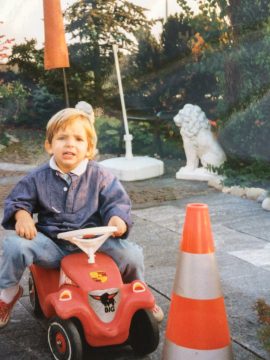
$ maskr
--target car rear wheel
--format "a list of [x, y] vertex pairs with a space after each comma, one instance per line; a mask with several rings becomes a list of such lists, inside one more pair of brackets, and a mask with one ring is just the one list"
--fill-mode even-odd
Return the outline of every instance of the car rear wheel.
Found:
[[150, 353], [156, 350], [159, 343], [159, 329], [158, 324], [151, 311], [147, 310], [138, 310], [134, 315], [131, 322], [129, 337], [129, 343], [133, 349], [136, 354], [142, 356]]
[[34, 279], [33, 275], [30, 271], [29, 279], [28, 280], [29, 294], [30, 302], [32, 306], [34, 314], [38, 317], [42, 317], [43, 316], [43, 312], [41, 308], [38, 296]]
[[52, 354], [55, 360], [81, 360], [83, 355], [83, 346], [81, 337], [78, 329], [72, 320], [63, 320], [57, 317], [50, 320], [48, 331], [48, 343]]

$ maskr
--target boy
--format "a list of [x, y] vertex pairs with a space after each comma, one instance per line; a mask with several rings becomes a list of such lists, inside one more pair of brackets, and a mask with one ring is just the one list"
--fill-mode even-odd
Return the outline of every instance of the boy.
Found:
[[[131, 207], [130, 200], [121, 184], [112, 174], [92, 160], [96, 149], [96, 135], [91, 115], [81, 110], [69, 108], [60, 111], [51, 118], [47, 125], [45, 149], [51, 156], [49, 163], [41, 166], [19, 181], [5, 201], [4, 216], [2, 224], [5, 229], [16, 230], [6, 236], [3, 243], [3, 257], [0, 272], [0, 329], [8, 323], [12, 309], [17, 301], [22, 295], [23, 291], [19, 283], [25, 269], [33, 263], [50, 268], [58, 267], [62, 258], [68, 254], [78, 251], [77, 247], [63, 240], [57, 239], [57, 233], [84, 228], [108, 225], [117, 227], [117, 231], [101, 246], [100, 251], [108, 254], [116, 261], [125, 283], [137, 279], [144, 280], [144, 269], [142, 249], [138, 245], [121, 239], [127, 237], [131, 225], [130, 212]], [[163, 315], [162, 311], [156, 304], [152, 312], [160, 322]], [[32, 215], [38, 213], [38, 219], [35, 224]]]

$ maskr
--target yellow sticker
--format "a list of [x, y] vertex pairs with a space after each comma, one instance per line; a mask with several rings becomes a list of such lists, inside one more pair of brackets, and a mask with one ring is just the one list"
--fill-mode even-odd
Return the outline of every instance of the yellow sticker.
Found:
[[107, 276], [106, 272], [102, 271], [98, 271], [94, 272], [90, 272], [90, 274], [89, 274], [92, 279], [97, 282], [101, 282], [103, 283], [107, 281], [108, 280], [108, 276]]

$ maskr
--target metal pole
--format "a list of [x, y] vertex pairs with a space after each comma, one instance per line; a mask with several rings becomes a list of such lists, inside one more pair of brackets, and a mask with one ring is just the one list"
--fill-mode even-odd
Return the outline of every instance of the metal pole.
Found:
[[167, 22], [168, 16], [168, 0], [165, 0], [165, 22]]
[[124, 125], [125, 130], [125, 134], [124, 138], [126, 145], [126, 158], [130, 159], [133, 157], [132, 152], [132, 146], [131, 142], [133, 137], [132, 136], [129, 132], [127, 117], [125, 103], [123, 90], [121, 76], [119, 64], [118, 55], [118, 46], [115, 44], [113, 44], [113, 50], [115, 63], [119, 90], [120, 97], [122, 110]]
[[64, 86], [65, 97], [66, 107], [68, 108], [70, 107], [69, 98], [67, 84], [65, 69], [66, 68], [61, 69], [63, 70], [63, 74]]

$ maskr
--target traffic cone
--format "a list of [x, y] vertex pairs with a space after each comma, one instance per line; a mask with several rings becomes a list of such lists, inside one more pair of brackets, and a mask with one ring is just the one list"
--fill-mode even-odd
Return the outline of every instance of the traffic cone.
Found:
[[229, 360], [233, 359], [229, 329], [226, 314], [224, 300], [222, 293], [214, 252], [214, 246], [207, 204], [188, 204], [186, 214], [180, 250], [169, 313], [166, 331], [166, 336], [163, 354], [163, 360]]

